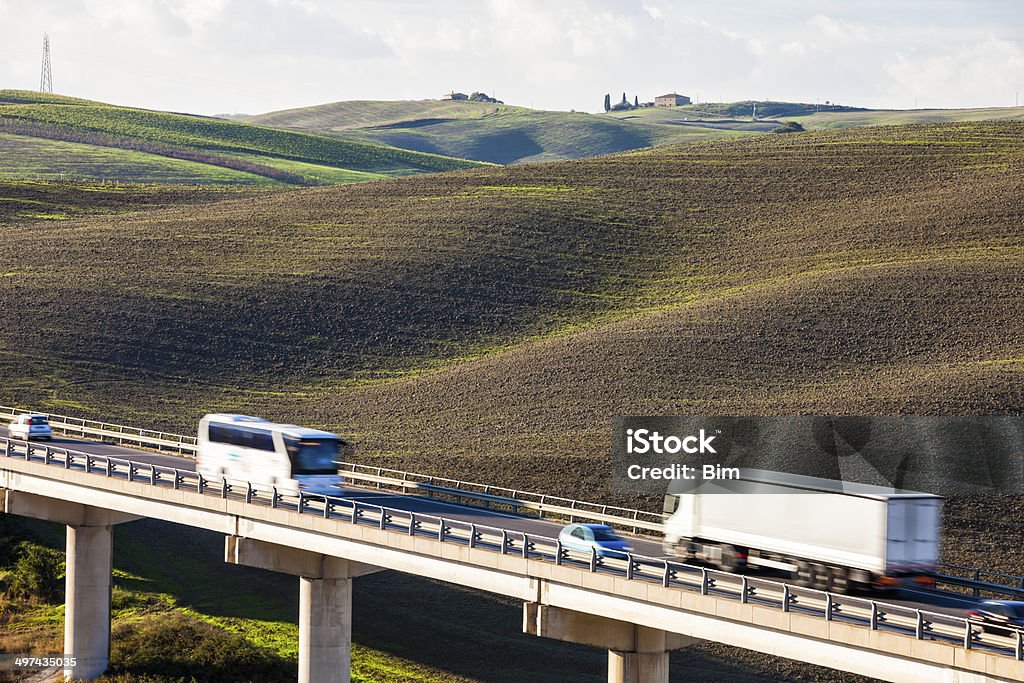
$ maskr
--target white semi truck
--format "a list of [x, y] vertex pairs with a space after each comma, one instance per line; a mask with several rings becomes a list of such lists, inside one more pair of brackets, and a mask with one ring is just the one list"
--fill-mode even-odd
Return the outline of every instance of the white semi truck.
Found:
[[679, 557], [707, 562], [727, 571], [740, 571], [746, 565], [758, 565], [791, 572], [797, 585], [845, 593], [854, 584], [880, 588], [895, 587], [908, 582], [928, 583], [938, 561], [942, 497], [930, 494], [897, 491], [889, 488], [759, 470], [745, 469], [735, 481], [704, 481], [681, 493], [670, 491], [666, 498], [665, 553]]

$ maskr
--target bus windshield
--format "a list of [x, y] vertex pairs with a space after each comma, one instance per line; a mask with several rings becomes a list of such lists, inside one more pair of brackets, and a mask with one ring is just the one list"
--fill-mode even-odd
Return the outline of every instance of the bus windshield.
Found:
[[284, 437], [289, 457], [292, 462], [292, 475], [327, 474], [337, 474], [340, 444], [338, 439], [322, 438], [315, 438], [299, 439], [292, 437]]

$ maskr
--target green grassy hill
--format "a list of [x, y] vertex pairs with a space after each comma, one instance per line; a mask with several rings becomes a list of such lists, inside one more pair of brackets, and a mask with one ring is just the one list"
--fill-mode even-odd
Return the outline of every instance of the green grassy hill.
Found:
[[[336, 103], [259, 115], [247, 120], [253, 123], [385, 144], [418, 151], [503, 164], [575, 159], [686, 141], [732, 137], [759, 127], [723, 124], [656, 125], [663, 122], [627, 122], [613, 116], [534, 110], [525, 108], [474, 102], [424, 101], [375, 102], [356, 101]], [[760, 126], [766, 131], [774, 125]]]
[[893, 110], [865, 110], [861, 111], [813, 113], [793, 119], [799, 122], [808, 130], [834, 128], [886, 125], [903, 125], [919, 123], [943, 123], [1024, 119], [1024, 107], [1003, 107], [999, 108], [953, 109]]
[[[653, 107], [591, 115], [580, 113], [541, 111], [507, 105], [426, 100], [422, 101], [348, 101], [268, 113], [246, 118], [247, 122], [350, 140], [389, 145], [417, 151], [502, 164], [577, 159], [656, 146], [736, 137], [774, 131], [782, 120], [795, 119], [808, 129], [920, 123], [1017, 119], [1024, 118], [1024, 108], [902, 111], [871, 110], [836, 105], [759, 101], [696, 104], [672, 108]], [[758, 121], [751, 121], [753, 106], [757, 106]]]
[[279, 130], [212, 118], [136, 109], [24, 91], [0, 91], [0, 151], [0, 177], [37, 178], [71, 177], [84, 180], [114, 179], [141, 182], [189, 182], [271, 184], [326, 184], [351, 182], [390, 176], [468, 168], [479, 164], [369, 143]]
[[247, 121], [253, 124], [322, 133], [338, 132], [347, 130], [419, 121], [465, 119], [477, 119], [493, 115], [497, 113], [531, 111], [524, 108], [501, 104], [493, 104], [474, 101], [446, 101], [432, 100], [376, 101], [358, 100], [331, 103], [307, 107], [283, 110], [247, 117]]

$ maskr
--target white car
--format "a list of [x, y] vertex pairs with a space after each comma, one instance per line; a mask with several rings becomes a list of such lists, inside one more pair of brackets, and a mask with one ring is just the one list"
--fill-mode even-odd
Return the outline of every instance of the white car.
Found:
[[19, 416], [8, 426], [8, 433], [11, 438], [28, 441], [32, 439], [44, 439], [48, 441], [52, 439], [52, 430], [48, 422], [47, 416], [40, 414], [24, 414]]

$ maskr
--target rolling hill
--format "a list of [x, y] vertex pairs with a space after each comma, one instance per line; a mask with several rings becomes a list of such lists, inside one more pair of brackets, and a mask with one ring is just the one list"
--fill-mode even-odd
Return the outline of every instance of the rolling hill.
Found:
[[[230, 410], [329, 428], [356, 440], [358, 461], [612, 502], [608, 472], [611, 416], [626, 414], [937, 414], [1022, 412], [1024, 369], [1024, 121], [860, 128], [700, 142], [572, 161], [476, 169], [271, 193], [231, 185], [193, 188], [101, 184], [0, 182], [0, 222], [12, 238], [0, 242], [0, 305], [8, 314], [0, 331], [0, 402], [189, 432], [205, 411]], [[459, 649], [428, 646], [421, 633], [452, 633], [451, 643], [483, 638], [519, 658], [539, 681], [564, 657], [561, 644], [515, 637], [519, 608], [454, 589], [380, 576], [359, 584], [357, 670], [375, 678], [493, 678]], [[292, 645], [293, 582], [253, 575], [253, 583], [281, 593], [254, 608], [249, 593], [216, 591], [197, 579], [222, 560], [214, 537], [156, 534], [167, 548], [188, 548], [173, 565], [155, 567], [145, 550], [154, 532], [145, 526], [118, 539], [119, 585], [150, 594], [174, 593], [208, 622], [281, 650]], [[1019, 500], [949, 501], [945, 560], [1021, 573]], [[671, 666], [694, 678], [744, 680], [785, 677], [838, 681], [852, 677], [706, 643], [675, 657]], [[604, 676], [605, 653], [583, 650], [572, 655], [579, 676]], [[379, 596], [396, 597], [396, 610], [366, 609]], [[119, 605], [135, 605], [119, 590]]]
[[[592, 115], [583, 113], [542, 111], [512, 106], [463, 101], [422, 101], [349, 101], [267, 113], [245, 118], [246, 122], [351, 140], [382, 144], [418, 151], [503, 164], [577, 159], [656, 146], [728, 138], [773, 131], [785, 120], [796, 120], [809, 129], [921, 123], [1024, 119], [1024, 108], [925, 110], [871, 110], [848, 106], [759, 101], [695, 104], [672, 108], [651, 107]], [[753, 106], [757, 105], [758, 121], [751, 120]]]
[[467, 168], [479, 165], [472, 162], [361, 142], [266, 128], [213, 118], [121, 107], [72, 98], [21, 91], [2, 90], [0, 96], [0, 178], [65, 178], [151, 182], [270, 184], [327, 184], [353, 182], [391, 176]]
[[[186, 430], [207, 409], [227, 408], [312, 422], [357, 435], [363, 454], [412, 468], [472, 472], [500, 481], [510, 467], [534, 485], [599, 495], [608, 418], [623, 411], [884, 412], [985, 412], [1020, 405], [1022, 212], [1023, 123], [1014, 122], [856, 129], [683, 145], [573, 162], [487, 169], [252, 197], [59, 222], [0, 248], [5, 276], [1, 304], [20, 312], [0, 333], [0, 366], [10, 378], [3, 401], [85, 411]], [[578, 488], [585, 469], [591, 488]]]
[[583, 158], [671, 143], [732, 137], [753, 131], [773, 129], [775, 124], [749, 125], [717, 122], [709, 125], [695, 123], [662, 125], [661, 121], [628, 122], [609, 116], [570, 112], [541, 111], [519, 107], [472, 102], [423, 101], [370, 102], [352, 101], [262, 114], [246, 119], [251, 123], [389, 145], [419, 151], [504, 164]]
[[809, 113], [793, 119], [800, 122], [807, 130], [819, 129], [885, 125], [903, 125], [919, 123], [944, 123], [982, 121], [1013, 120], [1024, 119], [1024, 107], [1000, 107], [998, 108], [892, 110], [868, 110], [858, 111]]

